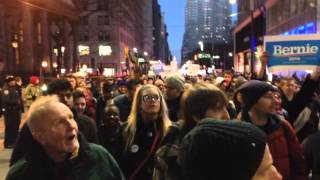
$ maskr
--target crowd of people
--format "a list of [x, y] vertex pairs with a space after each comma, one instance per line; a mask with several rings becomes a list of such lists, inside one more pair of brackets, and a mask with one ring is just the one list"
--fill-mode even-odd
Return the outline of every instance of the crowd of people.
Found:
[[[5, 121], [5, 148], [13, 148], [7, 179], [88, 179], [169, 180], [210, 180], [214, 179], [239, 180], [275, 180], [280, 179], [289, 180], [320, 179], [320, 133], [319, 128], [320, 96], [319, 69], [303, 78], [291, 77], [276, 77], [271, 83], [264, 78], [264, 73], [260, 72], [254, 77], [245, 77], [226, 70], [220, 76], [210, 76], [184, 77], [178, 74], [173, 74], [166, 77], [157, 76], [149, 77], [145, 75], [119, 78], [112, 77], [85, 79], [70, 74], [60, 79], [56, 79], [49, 83], [46, 91], [41, 91], [38, 78], [34, 76], [30, 77], [30, 82], [24, 89], [16, 76], [8, 76], [0, 93], [1, 111]], [[27, 122], [19, 129], [22, 112], [27, 114]]]

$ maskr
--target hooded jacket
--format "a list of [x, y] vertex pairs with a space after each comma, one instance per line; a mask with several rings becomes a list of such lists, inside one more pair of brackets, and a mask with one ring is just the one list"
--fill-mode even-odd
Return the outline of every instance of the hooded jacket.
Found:
[[[273, 163], [276, 168], [282, 176], [284, 180], [307, 180], [308, 175], [306, 171], [305, 160], [303, 154], [302, 149], [293, 129], [289, 122], [285, 120], [281, 120], [277, 115], [271, 114], [270, 113], [267, 124], [263, 126], [257, 126], [261, 129], [266, 133], [268, 145], [273, 158], [274, 163]], [[244, 120], [252, 123], [250, 117], [243, 117]]]

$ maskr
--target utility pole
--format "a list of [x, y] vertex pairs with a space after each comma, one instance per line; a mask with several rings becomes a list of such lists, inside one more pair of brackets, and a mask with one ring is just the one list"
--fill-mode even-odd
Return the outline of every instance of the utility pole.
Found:
[[251, 39], [250, 37], [251, 41], [251, 60], [250, 62], [251, 72], [252, 76], [254, 72], [254, 68], [255, 52], [255, 43], [254, 26], [254, 0], [250, 0], [250, 8], [251, 24]]

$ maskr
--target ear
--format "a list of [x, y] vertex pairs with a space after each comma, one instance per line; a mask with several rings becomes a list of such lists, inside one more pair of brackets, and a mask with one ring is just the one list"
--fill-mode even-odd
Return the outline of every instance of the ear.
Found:
[[44, 137], [42, 133], [38, 132], [32, 132], [32, 135], [34, 139], [35, 140], [42, 145], [46, 144], [45, 138]]

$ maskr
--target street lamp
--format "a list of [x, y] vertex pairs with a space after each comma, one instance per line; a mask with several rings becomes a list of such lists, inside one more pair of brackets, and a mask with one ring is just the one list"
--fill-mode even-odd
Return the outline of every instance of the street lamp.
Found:
[[16, 64], [19, 64], [19, 53], [18, 49], [19, 45], [17, 40], [15, 39], [14, 39], [11, 44], [14, 49], [15, 57]]
[[[66, 48], [63, 46], [61, 46], [60, 48], [61, 54], [60, 52], [61, 56], [60, 63], [58, 63], [58, 69], [61, 69], [61, 73], [63, 74], [65, 73], [62, 73], [62, 67], [64, 67], [65, 62], [64, 57], [64, 53]], [[66, 71], [65, 69], [64, 71]]]
[[41, 64], [42, 68], [47, 68], [48, 66], [47, 60], [46, 62], [44, 59], [44, 62], [43, 60]]
[[45, 68], [49, 67], [48, 66], [48, 62], [45, 60], [44, 59], [41, 63], [40, 71], [39, 75], [40, 73], [40, 82], [41, 82], [44, 76], [45, 70]]
[[204, 49], [204, 46], [203, 41], [199, 41], [198, 43], [200, 47], [201, 51], [205, 50]]
[[62, 54], [63, 55], [65, 51], [65, 47], [63, 46], [61, 46], [61, 50]]
[[148, 52], [144, 51], [143, 55], [144, 53], [144, 56], [148, 56]]
[[18, 42], [17, 41], [13, 41], [12, 44], [13, 49], [14, 48], [18, 48]]
[[66, 73], [66, 69], [65, 68], [61, 68], [61, 74], [62, 74]]
[[53, 62], [53, 66], [52, 64], [53, 68], [57, 68], [58, 66], [56, 62]]
[[52, 66], [54, 70], [54, 74], [56, 77], [57, 73], [57, 69], [58, 65], [57, 62], [53, 62]]
[[138, 49], [135, 47], [134, 46], [133, 51], [134, 53], [138, 53]]

